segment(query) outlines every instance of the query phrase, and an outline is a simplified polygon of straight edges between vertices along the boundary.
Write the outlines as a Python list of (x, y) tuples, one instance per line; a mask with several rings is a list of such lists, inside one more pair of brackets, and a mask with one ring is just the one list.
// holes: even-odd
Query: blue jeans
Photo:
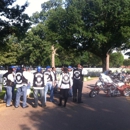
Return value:
[(40, 93), (41, 103), (42, 106), (46, 105), (45, 104), (45, 98), (44, 93), (44, 89), (35, 89), (33, 90), (34, 92), (33, 91), (34, 98), (35, 106), (38, 106), (38, 93)]
[(73, 93), (72, 86), (69, 90), (69, 96), (72, 97), (73, 95)]
[[(12, 87), (12, 100), (15, 101), (15, 86)], [(4, 96), (4, 102), (6, 102), (7, 101), (7, 89), (6, 89), (6, 92)], [(6, 87), (5, 87), (6, 88)]]
[(27, 86), (23, 86), (18, 88), (17, 89), (16, 94), (16, 98), (15, 107), (18, 107), (20, 103), (20, 98), (23, 94), (23, 105), (21, 106), (26, 107), (27, 106), (26, 101), (27, 103), (27, 95), (26, 97), (27, 91)]
[(6, 86), (6, 106), (10, 106), (12, 98), (12, 87), (10, 86)]
[(44, 90), (45, 94), (45, 102), (46, 104), (46, 99), (48, 90), (50, 90), (50, 101), (53, 102), (53, 93), (54, 87), (52, 86), (52, 82), (47, 82), (47, 84), (45, 86), (45, 92)]

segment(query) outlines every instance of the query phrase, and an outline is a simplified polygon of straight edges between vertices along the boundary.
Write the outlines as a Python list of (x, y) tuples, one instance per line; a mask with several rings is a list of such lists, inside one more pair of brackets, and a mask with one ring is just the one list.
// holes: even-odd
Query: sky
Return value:
[(30, 17), (34, 12), (38, 11), (39, 13), (41, 10), (41, 4), (49, 0), (16, 0), (16, 2), (14, 4), (22, 5), (27, 1), (29, 2), (29, 6), (26, 8), (25, 13), (27, 13)]

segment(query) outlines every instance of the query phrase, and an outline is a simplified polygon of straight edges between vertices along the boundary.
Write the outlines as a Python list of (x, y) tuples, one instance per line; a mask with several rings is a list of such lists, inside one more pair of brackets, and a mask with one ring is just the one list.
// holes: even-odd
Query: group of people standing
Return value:
[[(3, 84), (6, 90), (6, 106), (8, 107), (12, 106), (11, 102), (13, 99), (13, 104), (17, 109), (20, 105), (20, 98), (22, 95), (23, 99), (22, 107), (25, 108), (27, 108), (28, 107), (27, 102), (27, 91), (28, 87), (26, 86), (32, 86), (33, 89), (34, 103), (32, 106), (36, 108), (38, 105), (38, 94), (40, 94), (40, 99), (41, 103), (40, 106), (45, 108), (47, 100), (47, 94), (49, 90), (50, 92), (50, 102), (54, 102), (54, 89), (57, 88), (60, 90), (59, 95), (59, 106), (62, 106), (62, 100), (64, 100), (64, 102), (63, 106), (66, 107), (66, 104), (69, 96), (71, 96), (73, 98), (73, 102), (82, 103), (82, 94), (83, 80), (83, 76), (87, 74), (87, 72), (83, 70), (83, 68), (79, 63), (76, 68), (72, 68), (71, 66), (65, 67), (62, 68), (62, 71), (60, 75), (60, 78), (57, 82), (57, 77), (55, 68), (53, 67), (47, 66), (43, 72), (42, 68), (39, 66), (38, 65), (36, 72), (32, 73), (32, 78), (27, 71), (26, 72), (25, 67), (19, 67), (14, 71), (13, 66), (9, 67), (8, 72), (3, 75)], [(16, 93), (15, 95), (14, 90), (16, 87)]]

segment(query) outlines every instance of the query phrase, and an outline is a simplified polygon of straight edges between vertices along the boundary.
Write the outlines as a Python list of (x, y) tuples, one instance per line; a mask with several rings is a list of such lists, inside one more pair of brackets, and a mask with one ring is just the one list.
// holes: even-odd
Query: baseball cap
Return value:
[(52, 68), (50, 66), (46, 66), (46, 69)]
[(72, 67), (70, 66), (68, 66), (68, 69), (72, 69)]

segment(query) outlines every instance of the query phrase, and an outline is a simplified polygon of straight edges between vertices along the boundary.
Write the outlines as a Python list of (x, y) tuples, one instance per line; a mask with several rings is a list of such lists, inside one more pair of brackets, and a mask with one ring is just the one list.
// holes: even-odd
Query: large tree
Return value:
[(121, 67), (122, 66), (124, 61), (124, 57), (121, 52), (115, 52), (111, 54), (110, 55), (110, 67)]
[(29, 21), (27, 20), (29, 20), (29, 16), (27, 14), (23, 13), (25, 10), (27, 6), (28, 8), (28, 4), (27, 2), (23, 5), (22, 6), (16, 5), (13, 6), (13, 3), (17, 1), (15, 0), (0, 0), (0, 46), (3, 46), (3, 43), (5, 43), (5, 41), (8, 37), (10, 35), (14, 34), (19, 37), (21, 38), (25, 33), (29, 27), (30, 25)]
[(50, 36), (50, 40), (56, 40), (57, 39), (60, 45), (67, 49), (75, 48), (79, 51), (82, 50), (80, 51), (86, 50), (92, 53), (101, 58), (104, 71), (106, 68), (106, 62), (107, 56), (111, 53), (113, 49), (120, 47), (124, 47), (129, 43), (130, 31), (130, 0), (97, 0), (66, 0), (64, 6), (55, 8), (52, 7), (50, 12), (47, 18), (47, 20), (46, 24), (51, 35), (55, 36), (55, 38), (51, 39), (51, 37)]

